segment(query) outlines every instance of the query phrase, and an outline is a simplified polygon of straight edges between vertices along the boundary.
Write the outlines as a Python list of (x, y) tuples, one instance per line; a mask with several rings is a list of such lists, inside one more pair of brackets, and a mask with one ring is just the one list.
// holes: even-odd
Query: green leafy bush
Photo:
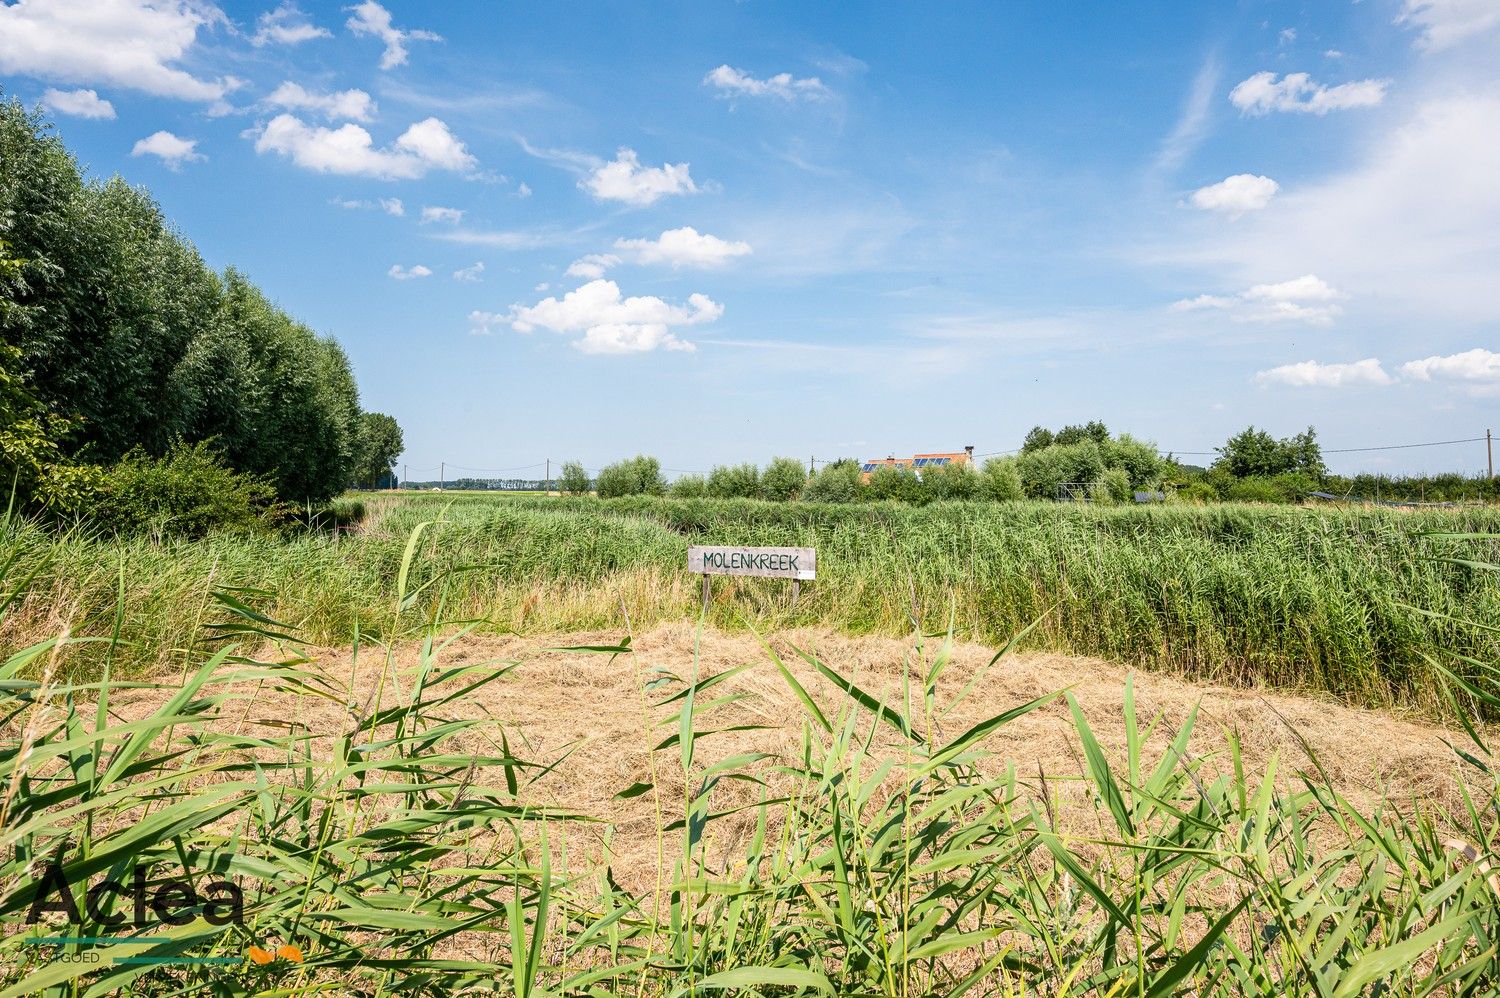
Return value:
[(985, 464), (982, 473), (984, 497), (992, 501), (1018, 501), (1026, 498), (1016, 459), (1012, 457), (998, 457), (989, 459)]
[(708, 488), (706, 479), (702, 475), (692, 474), (682, 476), (672, 483), (667, 494), (676, 499), (699, 499), (708, 497)]
[(584, 467), (578, 461), (568, 461), (563, 464), (560, 476), (558, 480), (558, 487), (561, 492), (571, 495), (585, 495), (590, 492), (592, 484)]
[(938, 501), (971, 501), (982, 498), (983, 481), (968, 463), (950, 463), (926, 468), (921, 475), (922, 484), (931, 498)]
[(1099, 445), (1091, 438), (1076, 443), (1064, 445), (1055, 444), (1040, 450), (1022, 454), (1017, 457), (1017, 466), (1026, 494), (1032, 498), (1049, 499), (1057, 498), (1059, 486), (1069, 483), (1091, 483), (1100, 479), (1106, 467)]
[(828, 463), (812, 477), (804, 488), (802, 498), (810, 502), (833, 503), (850, 503), (863, 501), (869, 497), (869, 487), (863, 482), (859, 464), (852, 460), (844, 459)]
[(807, 482), (808, 477), (800, 461), (787, 457), (779, 457), (772, 460), (761, 478), (761, 493), (763, 498), (776, 501), (786, 501), (798, 498)]
[(1243, 502), (1282, 503), (1289, 501), (1291, 497), (1287, 493), (1274, 479), (1262, 477), (1250, 477), (1236, 482), (1225, 491), (1224, 496), (1228, 501)]
[(714, 466), (707, 480), (707, 492), (710, 497), (720, 499), (747, 498), (759, 498), (761, 494), (760, 476), (757, 466), (751, 462), (732, 466)]
[(266, 481), (229, 469), (204, 441), (191, 445), (178, 445), (162, 458), (152, 458), (139, 449), (128, 452), (118, 463), (104, 470), (97, 500), (90, 513), (101, 526), (118, 533), (197, 538), (216, 532), (257, 533), (269, 531), (285, 519), (289, 509), (277, 503), (275, 489)]
[(1293, 471), (1320, 477), (1326, 470), (1313, 426), (1289, 438), (1277, 439), (1265, 431), (1250, 426), (1229, 439), (1223, 447), (1216, 448), (1220, 455), (1214, 465), (1237, 478), (1267, 477)]
[(1219, 501), (1220, 497), (1216, 489), (1209, 483), (1202, 481), (1196, 481), (1189, 483), (1176, 491), (1175, 495), (1176, 501), (1195, 503), (1210, 503)]
[(20, 354), (15, 347), (0, 342), (0, 486), (8, 497), (14, 494), (21, 509), (66, 517), (78, 515), (94, 500), (100, 476), (96, 468), (73, 463), (62, 450), (61, 442), (72, 427), (72, 422), (49, 414), (27, 389), (17, 370)]
[(881, 465), (870, 474), (869, 489), (871, 497), (877, 500), (892, 500), (919, 504), (928, 500), (928, 494), (916, 472), (910, 469), (888, 465)]
[(640, 454), (636, 457), (612, 464), (600, 469), (595, 485), (595, 490), (600, 499), (634, 495), (647, 495), (660, 496), (666, 494), (666, 483), (662, 475), (659, 461), (653, 457)]
[(1112, 504), (1125, 504), (1133, 501), (1133, 490), (1128, 472), (1122, 467), (1108, 468), (1091, 489), (1091, 497), (1094, 501)]

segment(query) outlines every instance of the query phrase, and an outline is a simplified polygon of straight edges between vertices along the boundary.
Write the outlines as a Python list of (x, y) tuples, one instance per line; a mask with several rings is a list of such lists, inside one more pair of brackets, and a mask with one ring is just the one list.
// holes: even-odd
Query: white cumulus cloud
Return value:
[(572, 262), (565, 272), (567, 276), (578, 277), (588, 279), (596, 279), (602, 277), (607, 269), (618, 265), (622, 261), (618, 256), (611, 254), (589, 254)]
[(294, 45), (315, 39), (331, 37), (331, 32), (311, 24), (292, 0), (287, 0), (274, 10), (262, 13), (257, 21), (257, 30), (250, 40), (253, 46), (262, 47), (268, 44)]
[(440, 119), (430, 118), (412, 125), (388, 147), (376, 148), (369, 132), (355, 124), (347, 123), (335, 129), (310, 125), (293, 115), (283, 113), (254, 133), (256, 152), (273, 152), (286, 156), (299, 166), (316, 172), (368, 176), (383, 179), (416, 179), (433, 170), (470, 172), (478, 162)]
[(1312, 273), (1294, 279), (1272, 284), (1259, 284), (1234, 295), (1203, 295), (1174, 302), (1170, 310), (1179, 312), (1220, 311), (1236, 321), (1260, 322), (1298, 321), (1318, 325), (1327, 325), (1343, 311), (1337, 300), (1347, 297)]
[(419, 264), (406, 268), (398, 264), (391, 266), (387, 273), (389, 277), (398, 280), (406, 280), (429, 277), (432, 273), (431, 269), (423, 265)]
[(1491, 31), (1500, 26), (1500, 5), (1490, 0), (1406, 0), (1396, 23), (1415, 25), (1419, 29), (1418, 46), (1428, 51), (1439, 51), (1453, 46), (1469, 38)]
[(1280, 188), (1277, 182), (1268, 177), (1249, 174), (1238, 174), (1226, 178), (1218, 183), (1195, 190), (1189, 198), (1193, 206), (1203, 210), (1215, 211), (1236, 219), (1247, 212), (1264, 209)]
[(181, 60), (195, 44), (198, 28), (224, 22), (224, 15), (213, 5), (187, 0), (20, 0), (0, 4), (0, 74), (28, 76), (67, 83), (102, 84), (142, 91), (160, 97), (209, 102), (219, 101), (236, 81), (202, 79), (173, 64)]
[(666, 263), (674, 267), (694, 267), (703, 268), (719, 266), (733, 258), (750, 254), (753, 250), (748, 243), (740, 241), (728, 241), (709, 234), (701, 234), (692, 226), (663, 231), (657, 239), (617, 239), (613, 247), (640, 264)]
[(760, 80), (726, 64), (718, 67), (707, 74), (703, 81), (704, 85), (713, 87), (721, 91), (721, 96), (732, 96), (773, 97), (789, 101), (801, 98), (815, 99), (827, 96), (828, 90), (817, 77), (797, 79), (785, 72)]
[(203, 160), (205, 157), (195, 151), (197, 140), (181, 138), (168, 131), (160, 130), (134, 144), (131, 155), (137, 157), (145, 155), (155, 156), (171, 169), (178, 170), (184, 162)]
[(623, 147), (618, 152), (615, 160), (597, 166), (578, 185), (600, 200), (612, 200), (638, 206), (650, 205), (664, 196), (691, 193), (699, 190), (690, 176), (689, 163), (665, 164), (660, 167), (642, 167), (636, 151)]
[(685, 304), (672, 304), (656, 296), (623, 297), (616, 282), (598, 279), (567, 293), (561, 298), (548, 297), (531, 306), (513, 305), (508, 317), (512, 328), (526, 334), (542, 327), (563, 334), (583, 332), (582, 338), (573, 341), (575, 347), (586, 353), (617, 354), (645, 352), (657, 349), (688, 351), (696, 349), (692, 343), (680, 339), (672, 331), (672, 327), (691, 326), (713, 322), (723, 314), (723, 306), (702, 294), (691, 294)]
[(43, 93), (42, 104), (56, 113), (90, 119), (114, 119), (116, 115), (113, 105), (106, 99), (100, 98), (94, 89), (81, 89), (66, 91), (49, 88)]
[(1291, 73), (1279, 79), (1274, 72), (1264, 71), (1255, 74), (1235, 86), (1229, 95), (1231, 101), (1242, 113), (1262, 116), (1274, 111), (1307, 113), (1323, 115), (1336, 110), (1376, 106), (1382, 102), (1390, 84), (1388, 80), (1368, 79), (1328, 87), (1315, 81), (1306, 73)]
[(1263, 384), (1279, 384), (1295, 387), (1317, 387), (1380, 386), (1392, 384), (1394, 380), (1383, 368), (1380, 361), (1374, 357), (1348, 363), (1322, 363), (1310, 360), (1276, 367), (1255, 373), (1255, 382)]
[(435, 206), (423, 206), (421, 213), (421, 219), (422, 223), (443, 222), (455, 224), (461, 222), (464, 212), (462, 210), (449, 207)]
[(408, 60), (407, 42), (413, 40), (440, 41), (442, 37), (432, 32), (415, 29), (399, 29), (394, 24), (390, 12), (373, 0), (366, 0), (350, 8), (352, 14), (345, 24), (355, 35), (374, 35), (386, 45), (380, 64), (380, 69), (387, 70), (405, 64)]
[(485, 266), (483, 262), (477, 262), (467, 267), (461, 268), (453, 272), (452, 276), (454, 280), (466, 282), (477, 282), (481, 280), (481, 274), (485, 271)]
[(370, 121), (376, 108), (369, 94), (362, 90), (354, 89), (324, 93), (309, 91), (294, 82), (284, 82), (264, 100), (267, 105), (292, 110), (313, 111), (330, 120)]
[(1403, 376), (1420, 381), (1450, 381), (1480, 386), (1491, 385), (1500, 385), (1500, 354), (1483, 348), (1476, 348), (1464, 352), (1443, 356), (1437, 355), (1404, 363), (1400, 369)]

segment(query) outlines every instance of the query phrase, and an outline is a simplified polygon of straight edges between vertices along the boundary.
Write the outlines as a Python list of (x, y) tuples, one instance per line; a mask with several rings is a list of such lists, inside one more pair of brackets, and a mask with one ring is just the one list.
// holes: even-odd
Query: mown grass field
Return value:
[[(825, 624), (851, 633), (908, 634), (914, 624), (998, 644), (1035, 622), (1024, 644), (1235, 684), (1324, 691), (1352, 703), (1432, 710), (1445, 706), (1427, 658), (1436, 649), (1487, 661), (1496, 659), (1500, 581), (1456, 559), (1495, 559), (1496, 541), (1461, 536), (1500, 530), (1500, 511), (1317, 510), (1244, 505), (1113, 508), (1035, 503), (848, 506), (742, 501), (424, 495), (372, 497), (366, 523), (352, 535), (273, 538), (220, 537), (198, 542), (121, 541), (14, 526), (3, 535), (17, 602), (0, 631), (0, 643), (15, 648), (66, 629), (77, 635), (118, 635), (128, 644), (115, 652), (116, 669), (137, 674), (191, 649), (202, 621), (218, 611), (215, 590), (251, 590), (257, 604), (320, 644), (347, 644), (358, 631), (386, 633), (399, 566), (417, 527), (407, 620), (476, 619), (483, 629), (533, 632), (648, 625), (697, 616), (700, 588), (685, 566), (689, 543), (812, 545), (819, 550), (819, 575), (793, 611), (784, 582), (716, 579), (709, 622), (728, 629)], [(83, 648), (70, 659), (86, 670), (90, 654)]]

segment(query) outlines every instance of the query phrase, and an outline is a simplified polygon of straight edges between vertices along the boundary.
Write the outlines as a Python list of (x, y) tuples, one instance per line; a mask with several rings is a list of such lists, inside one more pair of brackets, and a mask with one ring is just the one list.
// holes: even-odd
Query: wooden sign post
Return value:
[(688, 553), (688, 571), (702, 575), (702, 594), (703, 608), (706, 613), (710, 597), (710, 576), (715, 574), (792, 579), (792, 606), (796, 605), (802, 579), (811, 580), (816, 579), (816, 552), (814, 548), (784, 547), (690, 546)]

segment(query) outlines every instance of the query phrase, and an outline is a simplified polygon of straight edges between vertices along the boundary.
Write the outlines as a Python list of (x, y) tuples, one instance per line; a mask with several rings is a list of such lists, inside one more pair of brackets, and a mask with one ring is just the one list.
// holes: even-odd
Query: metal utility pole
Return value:
[(445, 462), (440, 462), (440, 489), (445, 488)]
[(1486, 435), (1488, 474), (1489, 479), (1493, 480), (1494, 476), (1493, 463), (1492, 436), (1491, 430), (1487, 428)]
[(550, 471), (550, 458), (546, 458), (546, 473), (544, 481), (544, 486), (546, 494), (550, 495), (552, 490), (551, 488)]
[(409, 478), (408, 471), (408, 465), (403, 463), (403, 475), (400, 484), (400, 488), (405, 489)]

